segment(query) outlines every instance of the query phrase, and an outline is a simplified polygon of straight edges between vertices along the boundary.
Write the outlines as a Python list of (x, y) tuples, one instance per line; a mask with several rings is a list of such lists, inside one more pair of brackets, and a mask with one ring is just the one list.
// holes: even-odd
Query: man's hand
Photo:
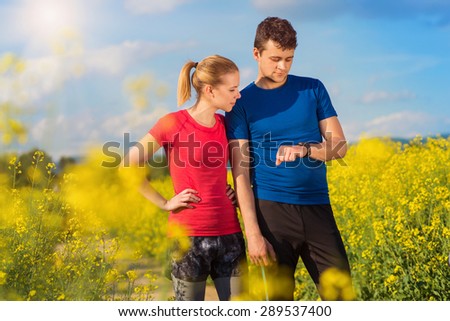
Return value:
[(276, 255), (271, 244), (261, 235), (256, 235), (254, 236), (247, 236), (247, 241), (248, 249), (250, 260), (253, 264), (261, 266), (268, 266), (275, 262), (276, 262)]
[(281, 164), (283, 162), (288, 162), (295, 161), (296, 158), (301, 157), (305, 157), (307, 153), (307, 149), (305, 146), (295, 145), (281, 145), (278, 150), (276, 156), (276, 164), (277, 166)]

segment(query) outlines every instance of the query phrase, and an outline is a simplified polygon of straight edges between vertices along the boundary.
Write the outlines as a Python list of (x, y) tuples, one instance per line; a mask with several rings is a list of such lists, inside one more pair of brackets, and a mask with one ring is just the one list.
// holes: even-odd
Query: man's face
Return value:
[(254, 59), (258, 62), (259, 74), (259, 78), (266, 78), (267, 81), (273, 82), (273, 86), (282, 85), (286, 80), (288, 74), (292, 65), (294, 54), (295, 49), (290, 49), (282, 50), (277, 43), (270, 40), (264, 45), (265, 49), (261, 51), (254, 47)]

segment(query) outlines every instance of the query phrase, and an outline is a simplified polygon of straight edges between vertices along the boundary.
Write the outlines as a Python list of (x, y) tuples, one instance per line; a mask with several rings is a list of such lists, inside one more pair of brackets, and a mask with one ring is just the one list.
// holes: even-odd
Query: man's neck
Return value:
[(271, 79), (267, 77), (259, 76), (255, 81), (255, 85), (260, 88), (263, 89), (274, 89), (278, 88), (282, 86), (286, 83), (287, 79), (287, 76), (286, 79), (282, 82), (276, 82)]

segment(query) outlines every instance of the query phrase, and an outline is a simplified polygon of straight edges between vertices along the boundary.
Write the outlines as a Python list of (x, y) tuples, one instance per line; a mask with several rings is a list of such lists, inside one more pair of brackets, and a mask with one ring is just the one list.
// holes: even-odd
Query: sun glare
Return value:
[(68, 30), (78, 30), (79, 28), (81, 18), (77, 6), (77, 2), (73, 0), (29, 0), (24, 2), (23, 13), (24, 20), (28, 26), (31, 35), (45, 41), (50, 41), (57, 37), (58, 37)]

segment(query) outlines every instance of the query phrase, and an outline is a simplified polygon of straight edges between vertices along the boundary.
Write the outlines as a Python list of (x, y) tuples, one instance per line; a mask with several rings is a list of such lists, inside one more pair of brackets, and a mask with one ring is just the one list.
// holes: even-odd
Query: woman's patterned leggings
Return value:
[(244, 280), (247, 273), (247, 268), (245, 248), (245, 244), (242, 233), (219, 236), (196, 236), (190, 237), (191, 243), (190, 249), (179, 259), (172, 257), (172, 273), (171, 273), (176, 300), (187, 301), (192, 300), (204, 300), (205, 290), (207, 277), (210, 276), (213, 280), (220, 300), (228, 300), (233, 296), (238, 295), (244, 291)]

